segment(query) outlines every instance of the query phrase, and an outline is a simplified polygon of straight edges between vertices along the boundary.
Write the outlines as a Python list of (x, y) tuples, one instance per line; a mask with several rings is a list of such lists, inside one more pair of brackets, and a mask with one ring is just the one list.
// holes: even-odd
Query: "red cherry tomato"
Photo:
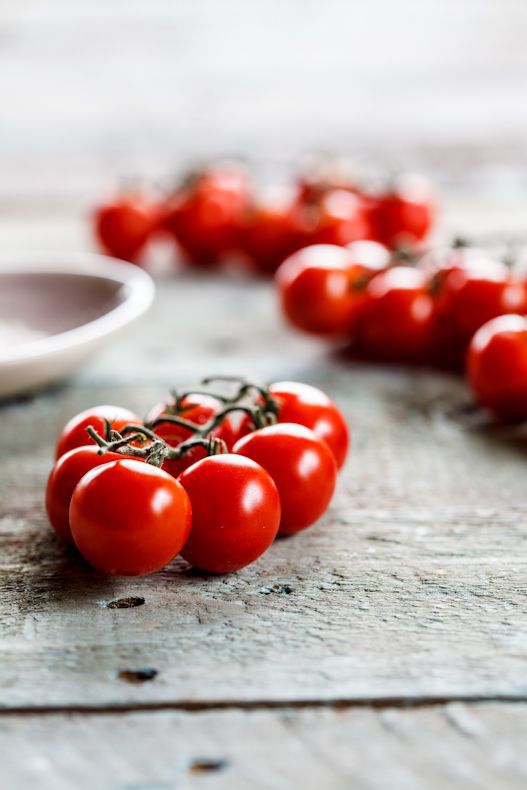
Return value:
[(506, 265), (483, 254), (465, 251), (464, 255), (459, 252), (453, 258), (449, 258), (437, 272), (431, 282), (432, 290), (435, 294), (436, 310), (436, 332), (444, 343), (451, 339), (464, 354), (469, 341), (478, 328), (491, 319), (507, 313), (514, 313), (522, 310), (526, 300), (526, 289), (524, 284), (512, 277)]
[(160, 227), (175, 238), (190, 263), (197, 266), (211, 266), (235, 246), (237, 232), (244, 214), (248, 198), (248, 180), (245, 170), (235, 165), (224, 165), (205, 170), (179, 191), (165, 205)]
[[(152, 409), (147, 416), (146, 423), (152, 423), (165, 415), (180, 417), (199, 426), (206, 424), (221, 410), (222, 405), (217, 399), (207, 395), (194, 394), (183, 400), (181, 410), (176, 410), (174, 401), (159, 404)], [(160, 422), (155, 428), (155, 433), (168, 444), (172, 447), (176, 447), (184, 441), (192, 436), (192, 431), (186, 428), (170, 422)], [(179, 476), (183, 470), (206, 456), (206, 449), (202, 447), (196, 447), (179, 459), (168, 459), (164, 461), (163, 469), (175, 477)], [(219, 438), (226, 442), (228, 449), (231, 448), (234, 440), (231, 420), (227, 417), (212, 433), (213, 438)]]
[(95, 234), (103, 250), (110, 255), (129, 261), (136, 262), (146, 243), (149, 239), (157, 223), (157, 208), (139, 195), (122, 196), (113, 202), (100, 206), (96, 211), (94, 217)]
[(297, 191), (274, 189), (260, 197), (249, 206), (239, 232), (239, 245), (257, 271), (266, 274), (274, 273), (283, 260), (306, 243), (306, 219), (303, 206), (299, 201)]
[(366, 288), (373, 276), (389, 264), (391, 256), (385, 247), (373, 241), (356, 241), (344, 248), (333, 245), (312, 245), (297, 252), (285, 261), (277, 272), (276, 281), (283, 311), (292, 325), (304, 331), (321, 335), (336, 335), (353, 332), (357, 321), (368, 300)]
[(343, 415), (332, 400), (322, 390), (309, 385), (297, 382), (284, 381), (273, 383), (269, 389), (271, 396), (278, 402), (280, 410), (278, 417), (279, 422), (300, 424), (312, 430), (315, 435), (327, 443), (334, 456), (338, 468), (341, 468), (346, 458), (349, 446), (349, 430)]
[(259, 465), (249, 459), (231, 454), (206, 457), (186, 469), (178, 479), (189, 495), (193, 513), (191, 534), (181, 554), (192, 566), (213, 573), (226, 573), (235, 571), (255, 561), (271, 544), (276, 536), (280, 521), (280, 500), (276, 486), (268, 473)]
[(494, 319), (483, 325), (475, 334), (469, 347), (467, 362), (467, 369), (469, 381), (475, 396), (480, 405), (488, 409), (500, 420), (506, 422), (527, 420), (527, 318), (519, 315), (506, 315)]
[(392, 255), (386, 246), (378, 242), (371, 240), (360, 240), (346, 244), (346, 248), (350, 253), (351, 265), (359, 268), (363, 271), (365, 276), (369, 274), (368, 281), (375, 274), (391, 265)]
[(360, 352), (374, 358), (392, 361), (413, 362), (421, 360), (429, 347), (433, 313), (433, 301), (427, 290), (427, 279), (422, 272), (407, 266), (397, 266), (380, 273), (372, 279), (367, 288), (368, 301), (357, 328), (357, 345)]
[(283, 311), (291, 324), (304, 331), (321, 335), (336, 335), (349, 332), (357, 305), (362, 299), (353, 288), (348, 267), (350, 256), (348, 250), (334, 245), (313, 245), (296, 252), (284, 262), (277, 272), (276, 281)]
[(74, 490), (70, 507), (70, 525), (75, 544), (85, 559), (96, 568), (111, 575), (137, 576), (152, 573), (164, 567), (180, 552), (188, 537), (191, 525), (191, 505), (187, 494), (179, 482), (162, 470), (137, 460), (123, 459), (97, 467), (84, 475)]
[(324, 193), (313, 207), (315, 214), (315, 225), (310, 235), (311, 244), (326, 244), (345, 245), (351, 242), (370, 238), (371, 232), (365, 205), (361, 197), (348, 190), (342, 189), (335, 189)]
[(106, 464), (113, 460), (118, 460), (124, 457), (117, 453), (108, 452), (101, 454), (98, 447), (93, 445), (78, 447), (63, 454), (56, 462), (49, 476), (46, 491), (46, 509), (51, 525), (60, 538), (67, 543), (73, 545), (73, 540), (70, 529), (69, 518), (70, 501), (76, 486), (82, 477), (89, 471), (97, 466)]
[(419, 176), (405, 176), (399, 180), (394, 189), (382, 196), (372, 208), (372, 220), (377, 238), (386, 245), (393, 247), (406, 244), (413, 245), (426, 237), (432, 228), (436, 214), (435, 199), (428, 183)]
[(316, 521), (328, 507), (335, 488), (337, 468), (334, 457), (327, 444), (316, 437), (313, 431), (301, 425), (290, 423), (279, 423), (258, 430), (240, 439), (233, 448), (234, 452), (254, 460), (269, 472), (277, 487), (280, 497), (282, 513), (279, 531), (281, 535), (291, 534), (308, 527)]
[(109, 405), (102, 405), (85, 410), (68, 421), (59, 438), (56, 448), (56, 459), (71, 449), (94, 443), (85, 430), (91, 425), (99, 435), (105, 437), (105, 421), (110, 422), (112, 428), (117, 432), (127, 424), (141, 424), (141, 420), (133, 412), (121, 407)]

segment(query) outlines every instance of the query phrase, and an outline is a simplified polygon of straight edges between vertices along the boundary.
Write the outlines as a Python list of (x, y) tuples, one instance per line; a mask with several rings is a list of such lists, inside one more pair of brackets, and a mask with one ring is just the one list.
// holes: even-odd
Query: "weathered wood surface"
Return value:
[(95, 787), (105, 790), (161, 790), (207, 788), (282, 790), (301, 787), (307, 790), (344, 790), (351, 787), (357, 790), (423, 790), (502, 788), (523, 790), (527, 782), (527, 758), (525, 754), (527, 719), (524, 705), (449, 705), (415, 710), (387, 709), (329, 710), (229, 711), (192, 714), (167, 712), (99, 715), (57, 715), (34, 717), (0, 717), (0, 750), (4, 775), (11, 777), (11, 788), (36, 787), (46, 790), (88, 790)]
[[(161, 280), (156, 310), (68, 385), (0, 406), (0, 783), (4, 787), (142, 789), (181, 787), (344, 788), (519, 788), (525, 786), (527, 605), (526, 598), (527, 437), (491, 427), (472, 411), (462, 381), (440, 374), (352, 365), (319, 345), (284, 331), (267, 284), (183, 277)], [(3, 6), (0, 18), (0, 76), (3, 116), (0, 151), (0, 249), (79, 249), (92, 245), (83, 213), (120, 176), (165, 179), (193, 159), (221, 154), (247, 154), (256, 165), (282, 173), (301, 153), (317, 148), (353, 155), (373, 174), (391, 165), (420, 169), (437, 179), (444, 192), (443, 228), (448, 232), (525, 230), (527, 7), (522, 2), (360, 3), (259, 0), (253, 3), (128, 0), (82, 3), (66, 0), (25, 0)], [(95, 573), (53, 539), (41, 505), (55, 436), (68, 416), (97, 402), (118, 401), (141, 412), (171, 385), (185, 384), (211, 370), (267, 378), (296, 378), (322, 385), (340, 402), (353, 427), (354, 449), (330, 512), (317, 527), (293, 540), (280, 541), (254, 566), (225, 579), (195, 576), (180, 563), (146, 580), (110, 580)], [(120, 609), (118, 602), (132, 597), (141, 605)], [(479, 698), (516, 701), (475, 704)]]
[[(467, 410), (469, 396), (460, 380), (437, 373), (352, 365), (285, 331), (274, 318), (272, 297), (267, 285), (171, 279), (161, 282), (153, 314), (106, 353), (71, 386), (3, 406), (0, 417), (3, 454), (0, 526), (3, 550), (0, 562), (0, 706), (10, 708), (275, 700), (527, 696), (525, 653), (527, 645), (525, 490), (525, 448), (501, 432), (489, 429)], [(289, 376), (323, 385), (341, 404), (354, 432), (353, 453), (330, 511), (315, 528), (294, 539), (279, 541), (256, 565), (229, 577), (203, 578), (188, 574), (180, 564), (144, 580), (113, 580), (97, 575), (59, 545), (51, 534), (42, 507), (42, 492), (51, 462), (53, 442), (63, 420), (83, 407), (114, 401), (142, 411), (170, 384), (184, 384), (210, 369), (276, 378)], [(119, 671), (155, 668), (157, 677), (134, 685), (119, 678)], [(145, 605), (131, 609), (107, 609), (103, 602), (132, 595), (145, 597)]]

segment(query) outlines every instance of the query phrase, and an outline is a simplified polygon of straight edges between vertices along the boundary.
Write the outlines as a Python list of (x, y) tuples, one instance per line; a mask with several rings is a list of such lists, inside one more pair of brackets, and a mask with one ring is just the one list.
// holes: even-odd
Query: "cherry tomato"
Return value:
[(496, 318), (483, 325), (476, 333), (470, 343), (467, 360), (467, 370), (469, 381), (476, 398), (480, 405), (488, 409), (500, 420), (506, 422), (527, 420), (527, 317), (513, 314)]
[(271, 544), (276, 536), (280, 522), (280, 500), (276, 486), (270, 476), (261, 466), (249, 459), (231, 454), (220, 454), (202, 459), (184, 471), (178, 479), (189, 495), (192, 506), (192, 529), (181, 555), (192, 565), (202, 570), (213, 573), (226, 573), (235, 571), (255, 561)]
[(310, 240), (312, 244), (326, 244), (345, 245), (351, 242), (370, 238), (371, 233), (364, 202), (360, 196), (344, 189), (335, 189), (324, 193), (313, 207), (315, 214), (315, 223)]
[(426, 237), (432, 228), (436, 214), (435, 199), (428, 183), (419, 176), (408, 175), (401, 178), (392, 190), (383, 195), (372, 208), (371, 220), (375, 229), (375, 237), (385, 244), (392, 247), (399, 245), (413, 245)]
[(237, 165), (219, 165), (201, 172), (171, 198), (165, 205), (160, 227), (175, 238), (189, 262), (197, 266), (211, 266), (235, 246), (237, 232), (244, 214), (248, 198), (248, 181), (246, 171)]
[(255, 461), (268, 471), (276, 484), (280, 497), (282, 513), (279, 534), (288, 535), (308, 527), (316, 521), (327, 509), (335, 488), (337, 468), (334, 457), (327, 444), (316, 437), (313, 431), (301, 425), (290, 423), (279, 423), (255, 431), (237, 441), (232, 451)]
[(304, 331), (320, 335), (338, 335), (350, 331), (356, 309), (362, 298), (354, 291), (348, 267), (350, 256), (348, 250), (334, 245), (313, 245), (296, 252), (284, 262), (277, 272), (276, 281), (283, 311), (291, 324)]
[(373, 358), (393, 361), (412, 362), (422, 360), (429, 346), (433, 314), (433, 301), (427, 290), (427, 278), (422, 272), (408, 266), (396, 266), (379, 274), (372, 279), (367, 288), (368, 302), (357, 327), (357, 343), (359, 351)]
[(277, 272), (276, 281), (283, 311), (291, 324), (304, 331), (321, 335), (338, 335), (353, 332), (357, 321), (368, 300), (366, 287), (375, 274), (390, 263), (390, 255), (386, 248), (372, 241), (356, 241), (344, 248), (333, 245), (313, 245), (300, 250), (285, 261)]
[(101, 453), (96, 445), (92, 445), (78, 447), (63, 454), (56, 462), (49, 476), (46, 491), (46, 509), (51, 525), (60, 538), (67, 543), (73, 545), (73, 540), (70, 529), (69, 518), (70, 501), (74, 490), (81, 478), (89, 471), (97, 466), (103, 465), (113, 460), (118, 460), (123, 458), (121, 454), (111, 452)]
[[(175, 407), (174, 401), (159, 404), (152, 409), (147, 416), (146, 423), (152, 423), (165, 415), (180, 417), (199, 426), (206, 424), (221, 410), (222, 405), (217, 399), (207, 395), (195, 394), (183, 399), (179, 412)], [(176, 447), (192, 435), (192, 431), (186, 428), (170, 422), (160, 422), (155, 428), (155, 433), (168, 444), (172, 447)], [(206, 448), (196, 447), (179, 459), (168, 459), (164, 461), (163, 469), (175, 477), (179, 476), (184, 469), (206, 456)], [(231, 420), (227, 417), (213, 432), (212, 437), (221, 439), (226, 442), (228, 449), (232, 448), (233, 440), (233, 430)]]
[(133, 412), (121, 407), (109, 405), (102, 405), (85, 410), (68, 421), (59, 437), (56, 448), (56, 459), (71, 449), (94, 443), (85, 430), (91, 425), (99, 435), (105, 437), (105, 421), (109, 421), (111, 426), (116, 432), (128, 424), (141, 424), (141, 420)]
[(278, 402), (280, 410), (278, 417), (279, 422), (300, 424), (312, 430), (315, 435), (327, 443), (334, 456), (338, 468), (341, 468), (346, 458), (349, 446), (349, 430), (343, 415), (332, 400), (321, 390), (310, 385), (297, 382), (284, 381), (273, 383), (269, 389), (271, 396)]
[(491, 319), (507, 313), (513, 313), (523, 310), (526, 298), (526, 286), (512, 277), (506, 265), (483, 254), (465, 251), (465, 254), (457, 252), (454, 257), (448, 259), (438, 271), (431, 281), (432, 290), (435, 294), (436, 310), (436, 333), (444, 342), (451, 341), (464, 353), (469, 341), (478, 328)]
[(75, 544), (85, 559), (96, 568), (111, 575), (135, 576), (149, 574), (162, 568), (180, 552), (188, 537), (191, 526), (191, 505), (187, 494), (179, 482), (162, 470), (137, 460), (123, 459), (97, 467), (85, 474), (75, 488), (70, 505), (70, 525)]
[(110, 255), (129, 261), (136, 262), (157, 224), (157, 208), (139, 195), (129, 195), (117, 199), (113, 202), (100, 206), (96, 211), (94, 217), (95, 234), (103, 250)]
[(306, 243), (306, 219), (303, 206), (299, 201), (297, 191), (275, 189), (261, 196), (249, 206), (239, 232), (239, 245), (257, 271), (266, 274), (274, 273), (283, 260)]
[(371, 240), (360, 240), (346, 244), (346, 249), (351, 253), (350, 257), (351, 265), (362, 269), (365, 275), (369, 275), (368, 280), (375, 274), (387, 268), (392, 263), (392, 254), (384, 244)]

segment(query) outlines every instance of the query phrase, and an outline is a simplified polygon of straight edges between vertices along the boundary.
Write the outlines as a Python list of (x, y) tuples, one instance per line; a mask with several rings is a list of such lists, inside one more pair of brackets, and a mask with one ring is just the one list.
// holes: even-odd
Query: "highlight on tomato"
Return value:
[(254, 431), (236, 442), (233, 452), (251, 459), (262, 466), (270, 475), (277, 487), (281, 504), (280, 535), (289, 535), (311, 526), (326, 510), (331, 500), (335, 488), (337, 471), (335, 459), (327, 444), (316, 436), (313, 431), (299, 424), (287, 423), (278, 423)]
[[(343, 464), (349, 445), (349, 433), (344, 418), (332, 400), (319, 389), (297, 382), (275, 382), (269, 386), (229, 376), (204, 379), (196, 389), (172, 393), (171, 398), (153, 408), (145, 425), (132, 413), (115, 406), (94, 407), (74, 417), (65, 427), (58, 446), (61, 451), (50, 474), (46, 490), (46, 507), (51, 526), (65, 542), (75, 545), (86, 560), (96, 568), (111, 575), (144, 575), (160, 569), (179, 553), (195, 567), (214, 574), (236, 571), (259, 558), (279, 534), (291, 534), (312, 525), (328, 507), (336, 483), (337, 467)], [(203, 387), (217, 387), (222, 383), (230, 389), (219, 393), (203, 391)], [(65, 449), (83, 438), (84, 444)]]
[(281, 510), (280, 499), (276, 486), (268, 472), (249, 458), (227, 453), (206, 457), (186, 469), (179, 477), (179, 481), (189, 496), (192, 507), (192, 530), (182, 552), (182, 557), (199, 570), (215, 573), (226, 573), (238, 570), (253, 562), (263, 554), (275, 539), (279, 527)]
[(371, 238), (367, 209), (367, 205), (359, 195), (347, 189), (331, 189), (320, 196), (318, 200), (310, 205), (314, 217), (314, 221), (310, 236), (310, 243), (315, 244), (333, 244), (343, 246), (355, 241)]
[(371, 220), (375, 230), (376, 238), (383, 243), (393, 248), (402, 245), (414, 245), (424, 240), (431, 230), (435, 221), (437, 212), (437, 199), (429, 182), (421, 176), (414, 174), (405, 174), (396, 179), (395, 184), (384, 194), (378, 198), (372, 210)]
[(47, 482), (45, 500), (46, 509), (49, 520), (54, 530), (62, 540), (70, 545), (74, 544), (70, 528), (69, 514), (70, 504), (73, 492), (81, 479), (87, 472), (96, 467), (123, 458), (119, 454), (111, 452), (102, 453), (98, 446), (92, 444), (72, 449), (60, 456), (54, 465)]
[(487, 409), (501, 422), (519, 422), (527, 419), (527, 317), (513, 314), (498, 317), (488, 322), (478, 329), (470, 344), (467, 359), (467, 374), (470, 385), (477, 401), (481, 406)]
[(105, 436), (107, 425), (114, 431), (120, 431), (126, 424), (140, 424), (141, 421), (138, 416), (128, 409), (119, 406), (109, 405), (100, 405), (83, 411), (69, 420), (64, 427), (59, 437), (56, 447), (55, 455), (57, 459), (66, 452), (75, 448), (94, 443), (93, 439), (87, 434), (87, 429), (90, 425), (100, 436)]
[(191, 504), (185, 489), (175, 478), (153, 465), (134, 459), (120, 459), (94, 468), (82, 477), (73, 492), (70, 507), (70, 527), (75, 544), (84, 558), (97, 569), (111, 575), (138, 576), (152, 573), (164, 567), (181, 551), (189, 535), (191, 527)]
[(294, 423), (302, 425), (312, 430), (316, 437), (326, 442), (333, 454), (338, 468), (342, 467), (346, 459), (350, 442), (349, 428), (343, 415), (334, 402), (321, 390), (313, 386), (297, 382), (285, 381), (272, 383), (269, 387), (269, 394), (276, 402), (278, 406), (277, 418), (279, 422)]
[(422, 271), (408, 266), (395, 266), (380, 273), (371, 280), (367, 288), (368, 301), (358, 323), (356, 335), (357, 346), (361, 353), (375, 359), (387, 361), (412, 362), (424, 361), (430, 342), (434, 312), (434, 302), (428, 290), (427, 278)]

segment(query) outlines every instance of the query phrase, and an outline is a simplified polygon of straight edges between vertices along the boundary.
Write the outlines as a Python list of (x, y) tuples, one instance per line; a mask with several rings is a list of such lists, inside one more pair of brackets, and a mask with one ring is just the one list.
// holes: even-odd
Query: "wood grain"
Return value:
[(434, 790), (479, 790), (494, 787), (522, 790), (527, 782), (527, 760), (524, 747), (527, 730), (525, 705), (450, 705), (414, 710), (330, 710), (231, 711), (190, 714), (172, 712), (113, 715), (0, 716), (0, 750), (2, 754), (2, 773), (6, 787), (38, 787), (44, 790), (98, 788), (105, 790), (157, 790), (230, 787), (234, 790), (286, 790), (293, 788), (340, 790), (351, 787), (362, 790), (420, 790), (424, 787)]
[[(525, 787), (526, 655), (527, 650), (525, 432), (496, 429), (474, 410), (462, 381), (440, 373), (358, 365), (284, 329), (267, 283), (180, 274), (158, 278), (159, 292), (154, 311), (71, 382), (0, 406), (0, 778), (5, 787), (153, 790), (202, 787), (418, 789)], [(422, 170), (438, 181), (444, 196), (440, 233), (523, 232), (527, 214), (526, 5), (517, 1), (359, 3), (264, 0), (190, 3), (185, 0), (23, 1), (3, 6), (0, 18), (0, 79), (4, 117), (0, 149), (0, 247), (4, 256), (12, 250), (63, 250), (93, 247), (85, 212), (123, 175), (165, 182), (197, 159), (226, 154), (246, 155), (263, 178), (283, 177), (305, 152), (315, 148), (354, 156), (367, 175), (399, 167)], [(353, 451), (330, 512), (315, 528), (293, 540), (280, 541), (256, 564), (232, 577), (195, 576), (181, 561), (149, 579), (107, 579), (94, 572), (53, 537), (43, 512), (42, 496), (56, 435), (69, 415), (98, 402), (119, 402), (142, 413), (171, 387), (216, 371), (269, 379), (294, 378), (321, 385), (340, 403), (353, 428)], [(167, 250), (157, 249), (152, 262), (167, 265)]]
[[(247, 702), (257, 701), (515, 697), (526, 697), (525, 664), (527, 609), (525, 603), (525, 449), (520, 439), (489, 428), (466, 407), (470, 400), (461, 381), (438, 373), (353, 365), (287, 333), (269, 318), (273, 300), (265, 285), (208, 282), (206, 321), (199, 309), (202, 284), (182, 278), (163, 281), (152, 317), (108, 352), (72, 386), (41, 394), (34, 401), (9, 403), (0, 411), (0, 432), (3, 444), (0, 526), (3, 550), (0, 562), (0, 705), (9, 708)], [(47, 525), (41, 500), (55, 436), (64, 420), (82, 408), (102, 402), (117, 402), (142, 411), (170, 384), (184, 384), (210, 368), (277, 379), (285, 375), (323, 385), (341, 405), (353, 428), (353, 453), (330, 511), (315, 528), (295, 539), (278, 541), (260, 562), (233, 576), (204, 578), (188, 572), (182, 563), (144, 580), (112, 580), (96, 574), (56, 542)], [(107, 608), (104, 602), (141, 595), (146, 604), (130, 609)], [(156, 676), (132, 683), (125, 673), (154, 669)]]

